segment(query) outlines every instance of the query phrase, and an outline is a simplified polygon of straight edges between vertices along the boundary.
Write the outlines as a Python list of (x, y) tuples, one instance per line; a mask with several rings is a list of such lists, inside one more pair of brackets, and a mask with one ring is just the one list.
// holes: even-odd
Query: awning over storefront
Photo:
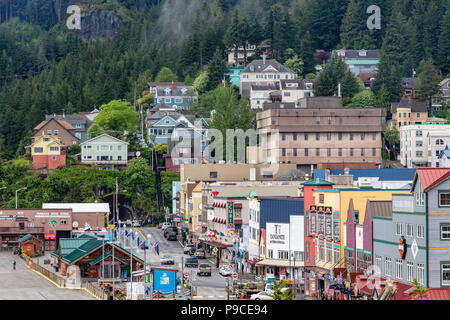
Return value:
[(267, 259), (265, 259), (261, 261), (256, 263), (257, 266), (267, 266), (286, 267), (294, 267), (292, 268), (304, 267), (304, 262), (302, 261), (295, 261), (291, 260), (289, 263), (289, 260), (268, 259)]
[(220, 248), (223, 249), (221, 248), (226, 248), (233, 247), (233, 244), (227, 244), (215, 241), (212, 241), (211, 240), (203, 242), (206, 243), (208, 245)]

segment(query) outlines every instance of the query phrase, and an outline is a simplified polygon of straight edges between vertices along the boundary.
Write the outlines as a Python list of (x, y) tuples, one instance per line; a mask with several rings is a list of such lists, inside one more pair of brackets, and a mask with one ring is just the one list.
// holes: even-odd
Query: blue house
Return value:
[(151, 126), (148, 130), (149, 135), (154, 135), (155, 137), (154, 144), (159, 144), (168, 145), (169, 140), (172, 135), (174, 128), (181, 128), (185, 126), (170, 116), (166, 116), (161, 119), (153, 124)]
[(192, 105), (197, 104), (198, 100), (198, 94), (192, 86), (176, 86), (174, 85), (170, 87), (157, 87), (155, 90), (155, 97), (154, 104), (164, 103), (177, 109), (181, 109), (188, 110)]

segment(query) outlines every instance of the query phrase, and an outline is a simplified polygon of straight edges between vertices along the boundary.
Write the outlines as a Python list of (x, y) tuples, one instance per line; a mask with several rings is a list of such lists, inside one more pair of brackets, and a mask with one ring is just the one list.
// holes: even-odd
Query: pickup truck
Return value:
[(187, 258), (185, 262), (185, 267), (198, 267), (198, 259), (196, 258)]
[(250, 282), (246, 283), (238, 283), (236, 288), (235, 290), (236, 294), (238, 297), (242, 296), (245, 298), (249, 298), (251, 295), (264, 291), (264, 284)]

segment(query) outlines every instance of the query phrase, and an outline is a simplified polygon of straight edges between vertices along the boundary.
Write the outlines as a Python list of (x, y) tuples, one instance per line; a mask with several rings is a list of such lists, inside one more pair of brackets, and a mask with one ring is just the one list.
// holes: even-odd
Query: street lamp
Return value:
[(15, 199), (15, 206), (17, 210), (18, 207), (18, 199), (17, 195), (19, 191), (24, 190), (28, 189), (26, 188), (28, 187), (24, 187), (22, 188), (21, 188), (15, 191), (16, 198)]
[[(145, 240), (144, 249), (144, 283), (147, 283), (147, 268), (146, 251), (147, 247), (149, 248), (149, 246), (147, 246), (150, 242), (151, 238), (151, 235), (149, 234), (147, 234), (147, 239)], [(149, 254), (149, 265), (150, 263), (150, 252)]]

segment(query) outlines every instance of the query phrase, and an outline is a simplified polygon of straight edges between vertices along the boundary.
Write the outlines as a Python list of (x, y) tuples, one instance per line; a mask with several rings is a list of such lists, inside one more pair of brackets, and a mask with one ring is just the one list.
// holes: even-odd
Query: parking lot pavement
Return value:
[[(84, 290), (77, 290), (61, 289), (57, 287), (45, 278), (36, 272), (28, 268), (24, 260), (10, 252), (0, 252), (0, 300), (94, 300), (96, 299)], [(12, 263), (13, 259), (17, 262), (16, 270), (13, 270)]]

